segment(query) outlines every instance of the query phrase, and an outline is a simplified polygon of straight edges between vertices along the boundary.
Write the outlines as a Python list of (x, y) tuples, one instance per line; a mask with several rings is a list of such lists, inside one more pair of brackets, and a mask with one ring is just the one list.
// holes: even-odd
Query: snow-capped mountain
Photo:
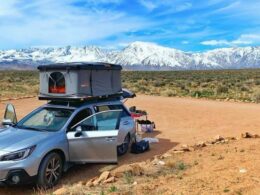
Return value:
[(40, 64), (46, 64), (60, 62), (71, 62), (94, 61), (114, 63), (123, 65), (126, 69), (159, 70), (164, 70), (173, 69), (177, 70), (200, 69), (226, 69), (230, 68), (234, 69), (239, 68), (260, 68), (260, 47), (249, 47), (227, 48), (217, 49), (200, 53), (196, 53), (184, 52), (180, 50), (160, 46), (153, 43), (141, 42), (134, 42), (121, 50), (111, 51), (105, 50), (95, 46), (75, 47), (70, 46), (57, 48), (35, 48), (15, 50), (4, 50), (0, 51), (0, 68), (34, 68)]

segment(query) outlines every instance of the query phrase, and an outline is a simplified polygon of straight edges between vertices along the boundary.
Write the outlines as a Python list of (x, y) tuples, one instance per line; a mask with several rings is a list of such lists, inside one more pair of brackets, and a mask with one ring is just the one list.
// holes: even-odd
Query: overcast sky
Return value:
[(260, 0), (152, 0), (154, 1), (146, 0), (2, 0), (0, 3), (0, 49), (11, 49), (32, 47), (61, 46), (71, 45), (75, 46), (90, 45), (97, 45), (106, 48), (121, 48), (134, 41), (138, 41), (153, 42), (161, 45), (189, 51), (200, 51), (222, 47), (251, 46), (256, 46), (260, 45)]

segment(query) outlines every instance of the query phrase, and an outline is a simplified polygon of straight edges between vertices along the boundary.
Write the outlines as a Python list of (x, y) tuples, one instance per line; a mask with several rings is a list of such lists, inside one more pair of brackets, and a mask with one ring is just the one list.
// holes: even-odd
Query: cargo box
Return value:
[(115, 96), (120, 96), (122, 92), (121, 81), (121, 72), (122, 68), (120, 65), (116, 65), (104, 63), (57, 63), (59, 64), (43, 65), (38, 67), (40, 74), (40, 88), (39, 99), (44, 100), (73, 100), (93, 98), (97, 98)]

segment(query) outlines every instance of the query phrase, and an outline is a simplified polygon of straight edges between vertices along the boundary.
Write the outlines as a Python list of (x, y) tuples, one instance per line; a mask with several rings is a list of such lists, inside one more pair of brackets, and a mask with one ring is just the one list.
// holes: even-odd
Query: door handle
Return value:
[(124, 120), (123, 125), (129, 125), (129, 121), (125, 121)]
[(116, 141), (115, 140), (115, 138), (111, 137), (107, 137), (104, 139), (108, 142)]

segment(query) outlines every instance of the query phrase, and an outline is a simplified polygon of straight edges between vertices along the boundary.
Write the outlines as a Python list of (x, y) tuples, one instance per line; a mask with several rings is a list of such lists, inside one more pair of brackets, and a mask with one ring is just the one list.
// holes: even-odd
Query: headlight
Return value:
[(34, 146), (24, 149), (14, 152), (4, 155), (0, 157), (0, 161), (15, 161), (24, 159), (28, 157), (34, 150), (36, 146)]

